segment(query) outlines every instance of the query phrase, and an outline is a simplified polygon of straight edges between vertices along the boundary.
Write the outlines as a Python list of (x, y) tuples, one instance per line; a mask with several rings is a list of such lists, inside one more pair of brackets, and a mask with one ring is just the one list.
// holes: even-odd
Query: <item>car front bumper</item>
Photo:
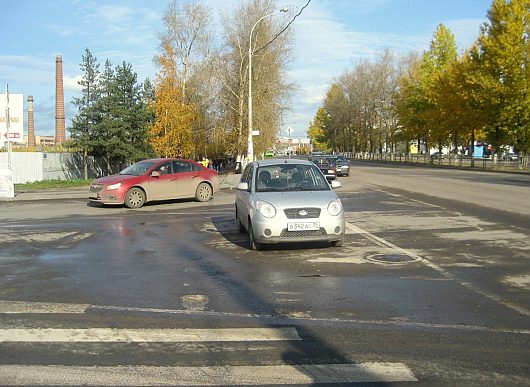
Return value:
[[(263, 244), (292, 243), (315, 241), (337, 241), (342, 239), (345, 231), (345, 223), (344, 214), (342, 213), (337, 216), (333, 216), (328, 214), (326, 209), (322, 209), (320, 217), (300, 220), (296, 219), (289, 219), (279, 212), (274, 218), (266, 218), (260, 215), (255, 216), (252, 224), (256, 241)], [(312, 230), (288, 231), (287, 226), (289, 222), (319, 222), (319, 230)]]
[(113, 190), (109, 190), (98, 188), (94, 188), (91, 186), (89, 195), (88, 200), (91, 202), (95, 202), (108, 205), (124, 205), (124, 195), (117, 189)]

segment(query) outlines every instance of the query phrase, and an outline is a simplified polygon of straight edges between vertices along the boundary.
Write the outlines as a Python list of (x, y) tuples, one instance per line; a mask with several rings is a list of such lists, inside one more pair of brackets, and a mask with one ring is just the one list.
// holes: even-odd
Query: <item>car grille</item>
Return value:
[(284, 209), (285, 216), (289, 219), (299, 219), (314, 218), (318, 218), (320, 215), (321, 209), (319, 208), (292, 208), (288, 209)]
[(102, 190), (103, 186), (101, 185), (92, 184), (90, 187), (90, 192), (100, 192)]
[(310, 237), (317, 237), (326, 236), (327, 234), (325, 228), (321, 228), (318, 230), (313, 230), (291, 231), (286, 230), (288, 229), (283, 229), (280, 235), (280, 237), (285, 238), (289, 238)]

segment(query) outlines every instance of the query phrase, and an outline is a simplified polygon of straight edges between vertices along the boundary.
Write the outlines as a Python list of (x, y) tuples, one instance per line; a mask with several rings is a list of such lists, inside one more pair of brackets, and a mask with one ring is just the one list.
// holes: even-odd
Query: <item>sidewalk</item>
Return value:
[[(74, 187), (66, 189), (53, 189), (30, 191), (15, 192), (15, 198), (0, 198), (0, 202), (25, 201), (57, 200), (60, 199), (88, 199), (89, 195), (89, 186), (83, 187)], [(220, 183), (220, 190), (234, 190), (240, 180), (241, 174), (228, 173), (226, 174), (219, 175)]]

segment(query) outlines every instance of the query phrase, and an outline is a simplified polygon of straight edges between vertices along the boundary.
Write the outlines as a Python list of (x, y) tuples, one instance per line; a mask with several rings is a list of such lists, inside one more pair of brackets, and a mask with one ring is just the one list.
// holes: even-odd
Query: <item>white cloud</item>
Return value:
[(82, 87), (80, 86), (78, 82), (82, 80), (82, 75), (77, 75), (72, 77), (67, 75), (63, 75), (63, 86), (64, 90), (72, 91), (76, 92), (81, 91)]

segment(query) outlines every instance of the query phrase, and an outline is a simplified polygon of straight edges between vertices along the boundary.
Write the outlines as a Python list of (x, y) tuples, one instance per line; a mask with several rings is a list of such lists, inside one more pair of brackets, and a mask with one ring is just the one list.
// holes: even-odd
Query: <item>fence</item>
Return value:
[[(13, 184), (20, 184), (37, 181), (48, 180), (61, 180), (84, 179), (84, 172), (83, 159), (81, 153), (51, 152), (11, 152), (11, 165), (13, 172)], [(95, 160), (93, 157), (89, 157), (88, 164), (88, 178), (92, 178), (102, 175), (102, 164), (101, 160)], [(8, 155), (5, 151), (0, 154), (0, 169), (8, 167)]]
[(344, 155), (353, 160), (360, 160), (386, 162), (392, 162), (408, 164), (440, 165), (463, 168), (473, 168), (489, 170), (522, 171), (530, 172), (529, 158), (528, 156), (505, 160), (497, 157), (487, 158), (477, 158), (471, 159), (471, 156), (453, 155), (431, 156), (427, 155), (388, 153), (352, 153)]

